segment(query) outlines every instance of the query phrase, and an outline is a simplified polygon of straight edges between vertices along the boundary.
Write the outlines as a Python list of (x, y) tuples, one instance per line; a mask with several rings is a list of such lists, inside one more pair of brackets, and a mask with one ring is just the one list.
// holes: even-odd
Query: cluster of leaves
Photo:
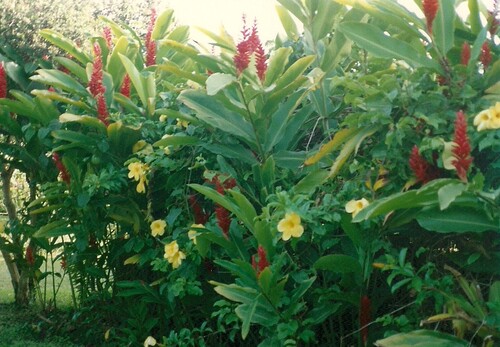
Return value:
[[(256, 26), (243, 28), (241, 41), (207, 32), (219, 54), (207, 54), (188, 44), (188, 27), (174, 25), (172, 10), (152, 14), (145, 36), (108, 18), (106, 35), (91, 38), (88, 51), (52, 30), (43, 30), (40, 35), (72, 57), (60, 56), (42, 66), (30, 80), (39, 84), (29, 93), (11, 90), (8, 98), (0, 99), (1, 131), (10, 142), (2, 147), (3, 161), (31, 174), (39, 189), (37, 197), (27, 206), (26, 215), (33, 217), (18, 230), (11, 222), (6, 232), (20, 232), (40, 249), (62, 248), (66, 270), (75, 289), (76, 324), (88, 331), (85, 343), (164, 345), (220, 345), (230, 341), (236, 345), (340, 345), (349, 344), (391, 346), (420, 342), (464, 346), (467, 340), (492, 344), (499, 339), (498, 271), (486, 265), (499, 259), (498, 129), (478, 133), (472, 126), (473, 116), (499, 102), (498, 42), (491, 28), (496, 18), (481, 26), (476, 0), (469, 0), (470, 22), (459, 19), (452, 0), (423, 1), (424, 19), (393, 2), (378, 0), (279, 0), (277, 8), (288, 39), (277, 39), (266, 56)], [(453, 322), (439, 333), (416, 329), (422, 324)], [(7, 71), (12, 80), (20, 80), (12, 64)], [(296, 20), (303, 24), (304, 33), (297, 31)]]

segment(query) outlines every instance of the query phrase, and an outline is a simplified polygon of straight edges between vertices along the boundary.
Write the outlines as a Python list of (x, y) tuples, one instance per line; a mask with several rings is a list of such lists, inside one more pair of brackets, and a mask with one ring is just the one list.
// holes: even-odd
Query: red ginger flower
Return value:
[(0, 99), (2, 98), (6, 98), (7, 96), (7, 79), (6, 72), (4, 68), (3, 63), (0, 63)]
[(67, 170), (59, 156), (57, 152), (54, 152), (52, 156), (52, 158), (60, 174), (63, 181), (68, 184), (70, 183), (70, 176)]
[(492, 59), (491, 52), (488, 42), (484, 42), (482, 46), (481, 51), (480, 60), (483, 65), (484, 69), (486, 69), (490, 64)]
[(461, 55), (461, 64), (467, 66), (469, 62), (471, 54), (471, 50), (470, 45), (466, 42), (464, 42), (462, 46)]
[(109, 115), (105, 98), (103, 93), (102, 93), (97, 96), (97, 107), (98, 119), (106, 126), (110, 125), (109, 124), (109, 119), (108, 121)]
[(196, 197), (197, 196), (193, 194), (189, 196), (189, 205), (193, 211), (194, 219), (195, 224), (202, 224), (204, 225), (208, 220), (208, 215), (204, 212), (202, 207), (200, 205)]
[(429, 166), (428, 162), (420, 155), (418, 147), (415, 145), (412, 149), (411, 156), (410, 154), (409, 164), (416, 177), (418, 182), (422, 182), (424, 184), (428, 182), (429, 180), (428, 176)]
[(458, 111), (456, 115), (455, 127), (454, 140), (455, 146), (453, 147), (452, 152), (455, 158), (452, 162), (456, 169), (458, 177), (465, 182), (467, 181), (467, 172), (471, 164), (473, 159), (470, 155), (471, 150), (467, 133), (467, 122), (463, 111)]
[(439, 4), (438, 0), (423, 0), (422, 3), (422, 9), (426, 19), (427, 29), (430, 35), (431, 33), (432, 35), (432, 26), (436, 15), (439, 8)]
[(155, 64), (156, 62), (156, 43), (152, 38), (152, 34), (156, 20), (156, 13), (155, 9), (151, 9), (151, 18), (147, 33), (145, 38), (146, 58), (146, 66), (150, 66)]
[(112, 50), (112, 36), (111, 29), (107, 26), (103, 28), (103, 35), (105, 39), (108, 49)]
[(104, 94), (105, 88), (103, 85), (103, 69), (102, 54), (101, 49), (98, 43), (96, 42), (93, 47), (95, 57), (93, 65), (92, 72), (88, 86), (91, 94), (95, 97), (100, 94)]
[(121, 94), (129, 98), (130, 98), (131, 84), (130, 76), (127, 74), (126, 74), (123, 80), (123, 82), (120, 90)]
[(259, 277), (261, 272), (267, 267), (270, 265), (267, 259), (266, 251), (265, 250), (262, 246), (263, 245), (259, 245), (257, 251), (258, 261), (256, 261), (255, 256), (256, 255), (252, 255), (252, 266), (255, 270), (257, 274), (257, 277)]
[[(223, 233), (227, 239), (229, 235), (229, 229), (231, 221), (230, 214), (228, 210), (218, 204), (215, 209), (216, 216), (217, 222)], [(236, 187), (236, 182), (234, 178), (226, 178), (221, 183), (220, 175), (216, 175), (211, 181), (216, 187), (217, 192), (222, 195), (224, 195), (226, 189), (230, 189)]]
[(241, 32), (243, 37), (237, 46), (237, 52), (233, 59), (238, 74), (241, 74), (249, 65), (251, 55), (255, 53), (255, 65), (259, 79), (262, 81), (265, 79), (265, 74), (267, 69), (266, 56), (261, 42), (258, 33), (256, 22), (255, 21), (250, 33), (246, 25), (245, 17), (243, 17), (244, 26)]

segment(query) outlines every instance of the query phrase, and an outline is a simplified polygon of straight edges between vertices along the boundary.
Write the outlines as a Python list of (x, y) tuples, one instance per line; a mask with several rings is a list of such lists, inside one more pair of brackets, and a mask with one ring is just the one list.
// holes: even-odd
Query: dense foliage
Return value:
[[(278, 0), (278, 12), (288, 37), (266, 45), (259, 40), (257, 23), (244, 23), (240, 39), (208, 33), (215, 50), (203, 52), (189, 44), (189, 27), (173, 25), (173, 11), (152, 12), (144, 35), (105, 17), (103, 35), (92, 37), (83, 48), (53, 30), (42, 30), (39, 35), (66, 53), (42, 64), (28, 82), (11, 62), (4, 62), (0, 77), (8, 75), (8, 93), (0, 94), (0, 130), (5, 141), (0, 147), (4, 169), (13, 167), (27, 174), (32, 192), (18, 219), (8, 221), (0, 247), (12, 254), (38, 288), (46, 277), (68, 276), (73, 289), (74, 319), (81, 343), (97, 345), (236, 346), (353, 345), (401, 346), (408, 344), (463, 346), (470, 344), (492, 346), (500, 340), (500, 273), (496, 265), (500, 260), (500, 175), (500, 74), (497, 7), (483, 13), (489, 21), (481, 22), (477, 0), (470, 0), (467, 20), (457, 16), (455, 0), (422, 1), (423, 19), (393, 2), (382, 0)], [(61, 261), (63, 273), (39, 267)], [(304, 32), (298, 32), (296, 21), (303, 24)]]

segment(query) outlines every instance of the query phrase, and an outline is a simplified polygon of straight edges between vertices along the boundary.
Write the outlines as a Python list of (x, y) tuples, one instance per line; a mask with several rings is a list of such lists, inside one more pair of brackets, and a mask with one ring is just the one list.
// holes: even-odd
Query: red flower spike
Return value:
[(97, 108), (98, 118), (106, 127), (109, 126), (109, 119), (108, 121), (109, 115), (105, 98), (103, 93), (102, 93), (97, 96)]
[(418, 147), (415, 145), (412, 150), (409, 161), (409, 165), (416, 177), (418, 182), (422, 182), (424, 184), (429, 181), (427, 173), (429, 169), (429, 165), (425, 159), (420, 155)]
[(103, 30), (103, 35), (106, 41), (108, 49), (111, 50), (112, 48), (112, 36), (111, 29), (108, 27), (104, 27)]
[(237, 52), (233, 59), (238, 75), (242, 73), (249, 65), (251, 55), (255, 53), (255, 65), (259, 79), (263, 82), (267, 68), (266, 56), (259, 37), (256, 22), (254, 22), (251, 31), (246, 27), (245, 17), (243, 17), (243, 21), (244, 25), (242, 31), (242, 39), (237, 46)]
[(215, 208), (215, 211), (218, 225), (221, 229), (226, 239), (229, 239), (229, 231), (231, 220), (229, 211), (227, 210), (223, 207), (219, 205)]
[(4, 68), (3, 63), (0, 63), (0, 99), (2, 98), (6, 98), (7, 96), (7, 79), (6, 72)]
[(59, 156), (57, 152), (54, 152), (52, 156), (52, 158), (60, 174), (63, 181), (68, 184), (70, 183), (70, 176), (62, 161)]
[(371, 321), (371, 302), (368, 296), (364, 295), (360, 300), (360, 306), (359, 319), (361, 337), (363, 342), (363, 346), (367, 346), (368, 338), (368, 326)]
[(467, 66), (469, 62), (471, 54), (471, 49), (470, 45), (466, 42), (464, 42), (462, 46), (461, 55), (461, 64)]
[(123, 82), (120, 91), (121, 94), (129, 98), (130, 98), (131, 87), (131, 83), (130, 76), (127, 74), (126, 74), (123, 80)]
[(427, 29), (430, 35), (431, 33), (432, 35), (432, 26), (436, 15), (439, 8), (439, 4), (438, 0), (423, 0), (422, 3), (422, 8), (424, 15), (426, 19)]
[(26, 250), (25, 259), (29, 266), (33, 266), (35, 263), (35, 258), (32, 246), (30, 245), (29, 245)]
[(487, 69), (490, 64), (492, 59), (490, 47), (488, 43), (489, 42), (484, 42), (482, 46), (481, 51), (480, 60), (483, 65), (484, 69)]
[(104, 93), (104, 89), (102, 81), (103, 77), (103, 71), (102, 54), (101, 49), (98, 43), (96, 42), (93, 47), (94, 55), (95, 56), (93, 64), (92, 73), (89, 82), (88, 86), (91, 94), (95, 97), (100, 94)]
[(465, 182), (467, 181), (467, 172), (471, 164), (473, 159), (470, 155), (471, 150), (469, 140), (467, 134), (467, 123), (466, 118), (463, 111), (458, 111), (456, 115), (454, 141), (456, 145), (453, 147), (452, 152), (455, 158), (452, 162), (456, 169), (458, 177)]
[(258, 251), (259, 260), (258, 263), (258, 274), (260, 274), (264, 269), (270, 265), (267, 259), (267, 255), (265, 249), (260, 245), (259, 244)]
[(151, 18), (147, 33), (145, 38), (146, 58), (146, 66), (150, 66), (155, 64), (156, 62), (156, 43), (152, 38), (152, 34), (156, 20), (156, 13), (155, 9), (151, 9)]
[(193, 212), (195, 225), (196, 224), (202, 224), (204, 225), (208, 220), (208, 216), (203, 210), (198, 201), (196, 197), (197, 196), (193, 194), (189, 196), (188, 201), (189, 199), (189, 204)]

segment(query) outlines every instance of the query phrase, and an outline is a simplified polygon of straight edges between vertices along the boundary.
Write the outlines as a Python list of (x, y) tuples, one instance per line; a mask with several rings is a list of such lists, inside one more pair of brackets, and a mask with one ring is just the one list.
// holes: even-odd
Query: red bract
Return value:
[(200, 205), (196, 197), (197, 196), (193, 194), (189, 196), (189, 204), (193, 212), (195, 225), (196, 224), (202, 224), (204, 225), (208, 220), (208, 215), (204, 212), (202, 207)]
[(488, 42), (484, 42), (482, 46), (481, 51), (480, 60), (483, 65), (484, 69), (486, 69), (490, 64), (492, 59), (491, 52)]
[(105, 98), (103, 93), (102, 93), (97, 96), (97, 104), (98, 118), (104, 125), (108, 126), (109, 124), (109, 119), (108, 121), (109, 115)]
[(54, 152), (52, 156), (52, 158), (60, 174), (63, 181), (68, 184), (70, 183), (70, 176), (62, 161), (59, 156), (57, 152)]
[(121, 94), (129, 98), (130, 98), (130, 93), (131, 83), (130, 76), (127, 74), (126, 74), (123, 80), (123, 82), (120, 90)]
[(367, 345), (368, 337), (368, 326), (371, 321), (371, 302), (368, 296), (364, 295), (360, 300), (360, 308), (359, 319), (361, 336), (363, 343), (364, 347), (365, 346)]
[(4, 68), (3, 63), (0, 63), (0, 98), (6, 98), (7, 96), (7, 78), (6, 73)]
[(471, 50), (470, 45), (466, 42), (464, 42), (462, 46), (461, 55), (461, 64), (467, 66), (469, 62), (471, 54)]
[(103, 35), (106, 41), (108, 49), (112, 50), (112, 36), (111, 29), (108, 27), (104, 27), (103, 30)]
[(455, 158), (452, 163), (456, 167), (457, 174), (460, 179), (465, 182), (467, 181), (467, 172), (471, 164), (473, 159), (470, 155), (471, 150), (467, 133), (467, 122), (463, 111), (459, 111), (456, 115), (454, 139), (455, 145), (452, 150), (452, 152)]
[(98, 43), (94, 43), (93, 49), (95, 57), (93, 64), (92, 72), (88, 86), (91, 94), (95, 97), (100, 94), (104, 92), (104, 87), (102, 82), (103, 76), (103, 71), (102, 54), (101, 49)]
[(424, 184), (429, 181), (428, 176), (429, 165), (425, 159), (420, 155), (418, 147), (415, 145), (412, 150), (409, 161), (409, 165), (416, 177), (418, 182), (422, 182)]
[(242, 39), (237, 46), (237, 52), (233, 59), (238, 75), (242, 73), (249, 65), (251, 55), (255, 53), (255, 65), (259, 79), (263, 82), (267, 68), (266, 56), (262, 44), (258, 35), (258, 30), (255, 21), (250, 33), (250, 31), (246, 26), (245, 17), (243, 17), (244, 26), (241, 32), (242, 34)]
[(152, 34), (154, 27), (156, 19), (156, 13), (155, 9), (152, 9), (151, 14), (151, 18), (147, 33), (145, 38), (146, 58), (146, 66), (150, 66), (155, 64), (156, 62), (156, 43), (152, 38)]
[(432, 26), (436, 15), (439, 8), (439, 4), (438, 0), (423, 0), (422, 3), (422, 8), (424, 15), (426, 19), (427, 29), (430, 35), (431, 33), (432, 35)]
[(229, 231), (231, 220), (229, 211), (225, 209), (225, 208), (219, 205), (215, 208), (215, 211), (218, 225), (221, 229), (223, 233), (226, 238), (229, 238)]
[(259, 277), (261, 272), (267, 267), (270, 265), (267, 259), (267, 257), (265, 249), (260, 245), (259, 244), (257, 252), (258, 260), (257, 262), (255, 259), (255, 255), (252, 255), (252, 266), (256, 272), (257, 273), (257, 277)]

